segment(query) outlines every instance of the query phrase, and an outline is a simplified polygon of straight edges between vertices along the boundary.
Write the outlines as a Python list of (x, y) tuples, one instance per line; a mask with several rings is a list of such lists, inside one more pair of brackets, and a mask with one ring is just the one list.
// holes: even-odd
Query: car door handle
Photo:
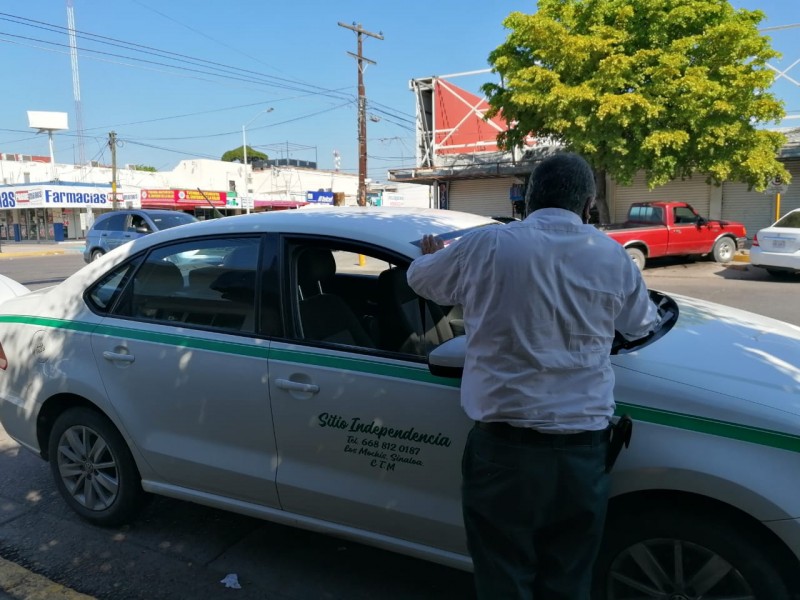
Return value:
[(308, 393), (315, 393), (319, 392), (319, 386), (314, 384), (301, 383), (285, 379), (276, 379), (275, 383), (278, 388), (289, 391), (296, 391)]
[(115, 361), (133, 363), (135, 359), (134, 355), (128, 354), (119, 353), (108, 351), (104, 351), (102, 356), (106, 359), (111, 361)]

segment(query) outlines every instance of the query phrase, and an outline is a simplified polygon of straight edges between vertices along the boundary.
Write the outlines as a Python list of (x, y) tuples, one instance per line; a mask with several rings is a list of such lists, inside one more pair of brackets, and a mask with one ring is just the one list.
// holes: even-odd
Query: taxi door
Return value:
[[(362, 331), (341, 331), (341, 324), (351, 320), (337, 299), (316, 297), (310, 288), (303, 292), (296, 277), (295, 252), (287, 248), (285, 259), (288, 311), (296, 339), (274, 340), (270, 352), (270, 392), (278, 453), (277, 487), (282, 509), (290, 512), (462, 554), (466, 553), (460, 502), (460, 463), (466, 436), (471, 425), (460, 408), (458, 381), (430, 376), (424, 357), (386, 351), (361, 337)], [(298, 321), (299, 302), (319, 309), (318, 319), (304, 311), (305, 329)], [(377, 281), (378, 273), (365, 274), (359, 294), (368, 294), (370, 276)], [(319, 282), (321, 289), (332, 289), (332, 282)]]

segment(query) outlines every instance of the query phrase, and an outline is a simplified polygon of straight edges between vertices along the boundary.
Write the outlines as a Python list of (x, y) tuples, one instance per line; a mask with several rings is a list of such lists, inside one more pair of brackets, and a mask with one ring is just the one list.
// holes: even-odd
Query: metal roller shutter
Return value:
[(760, 229), (768, 226), (773, 222), (774, 200), (773, 196), (749, 190), (747, 185), (743, 183), (725, 182), (723, 186), (722, 207), (721, 214), (723, 220), (740, 221), (745, 225), (749, 240)]
[(781, 195), (781, 199), (780, 210), (781, 216), (785, 215), (789, 211), (800, 207), (800, 161), (787, 161), (785, 165), (792, 177), (792, 181), (788, 187), (787, 192)]
[(513, 178), (494, 178), (489, 179), (454, 180), (450, 182), (449, 196), (450, 204), (450, 209), (487, 216), (512, 216), (512, 206), (510, 198), (510, 188), (517, 180)]
[(639, 172), (634, 178), (631, 186), (623, 186), (613, 182), (612, 196), (615, 204), (610, 209), (613, 222), (620, 223), (626, 220), (630, 205), (636, 202), (667, 201), (676, 201), (689, 202), (700, 215), (708, 217), (710, 205), (710, 187), (705, 181), (704, 177), (697, 177), (683, 181), (672, 181), (651, 191), (647, 187), (646, 180), (644, 172)]
[[(775, 220), (775, 195), (767, 194), (748, 190), (746, 184), (726, 182), (723, 186), (722, 219), (734, 220), (743, 222), (747, 229), (749, 240), (761, 229), (770, 226)], [(781, 194), (780, 217), (796, 208), (800, 208), (800, 161), (787, 161), (785, 165), (792, 176), (792, 182), (785, 193)]]

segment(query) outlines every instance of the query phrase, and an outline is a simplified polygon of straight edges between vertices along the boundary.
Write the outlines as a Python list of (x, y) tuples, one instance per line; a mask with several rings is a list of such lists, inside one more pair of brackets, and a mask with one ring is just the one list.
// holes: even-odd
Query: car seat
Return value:
[(455, 336), (442, 307), (428, 300), (423, 300), (408, 286), (405, 269), (392, 268), (382, 272), (379, 276), (378, 284), (379, 292), (379, 316), (383, 347), (389, 350), (425, 356), (433, 348)]
[(297, 277), (299, 300), (299, 315), (304, 339), (372, 348), (375, 344), (353, 311), (341, 297), (325, 292), (326, 284), (331, 284), (336, 272), (336, 263), (331, 250), (323, 248), (308, 247), (301, 250), (297, 262)]

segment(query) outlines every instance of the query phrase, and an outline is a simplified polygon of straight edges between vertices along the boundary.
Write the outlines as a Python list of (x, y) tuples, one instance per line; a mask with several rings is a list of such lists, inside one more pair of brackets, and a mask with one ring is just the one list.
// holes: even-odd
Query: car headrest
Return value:
[(298, 280), (300, 285), (304, 290), (313, 288), (319, 282), (326, 282), (334, 277), (336, 270), (336, 264), (332, 253), (329, 249), (321, 248), (305, 248), (300, 255), (298, 261)]

